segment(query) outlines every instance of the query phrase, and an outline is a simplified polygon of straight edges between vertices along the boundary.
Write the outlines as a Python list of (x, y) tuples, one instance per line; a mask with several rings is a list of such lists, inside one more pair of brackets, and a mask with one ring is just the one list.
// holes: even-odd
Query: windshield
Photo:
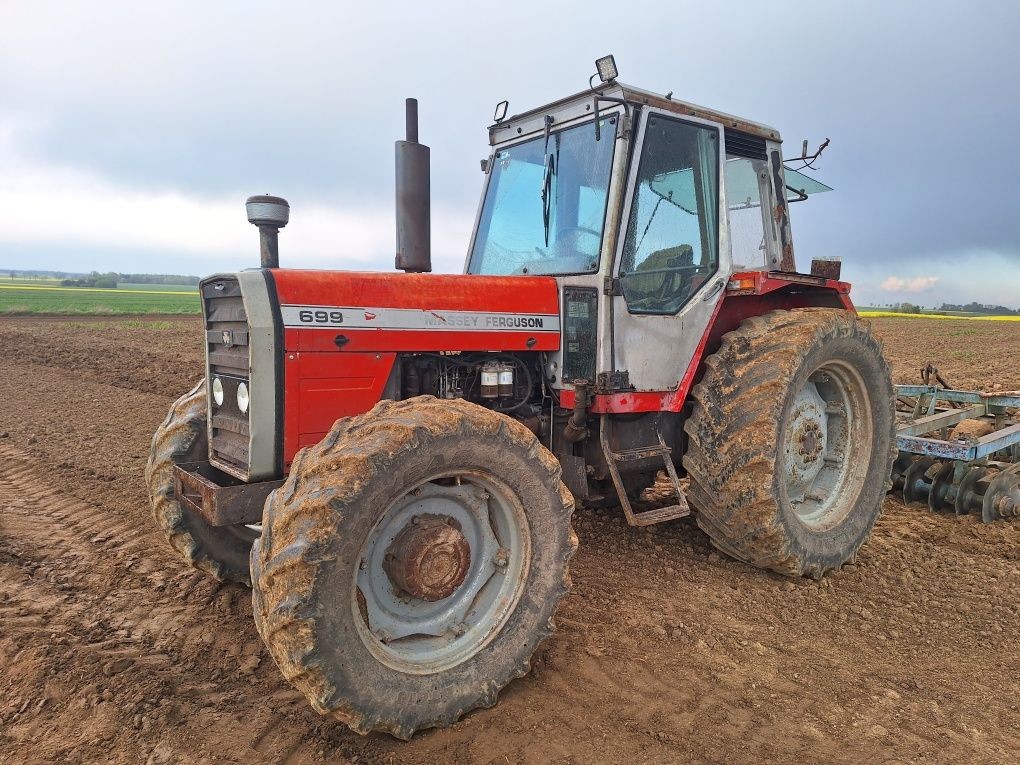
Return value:
[(493, 156), (491, 173), (467, 272), (478, 274), (560, 274), (593, 272), (598, 269), (610, 173), (613, 158), (616, 116), (601, 118), (601, 140), (596, 141), (594, 121), (498, 150)]

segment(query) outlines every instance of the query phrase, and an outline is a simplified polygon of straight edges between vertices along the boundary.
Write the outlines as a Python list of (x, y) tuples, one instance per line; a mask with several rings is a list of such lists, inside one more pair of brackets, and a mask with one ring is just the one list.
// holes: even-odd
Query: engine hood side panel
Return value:
[(518, 350), (555, 351), (560, 345), (559, 301), (556, 280), (549, 277), (410, 274), (325, 271), (273, 270), (272, 274), (277, 287), (286, 351), (366, 352), (371, 351), (421, 351)]

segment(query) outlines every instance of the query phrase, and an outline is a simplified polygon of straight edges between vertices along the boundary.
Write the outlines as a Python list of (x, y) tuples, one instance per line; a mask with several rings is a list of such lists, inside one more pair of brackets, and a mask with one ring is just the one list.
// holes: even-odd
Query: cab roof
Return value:
[[(516, 128), (516, 134), (533, 132), (532, 124), (551, 111), (555, 111), (574, 103), (581, 103), (592, 100), (596, 95), (618, 98), (637, 105), (648, 105), (678, 114), (720, 123), (726, 128), (780, 143), (781, 138), (778, 130), (767, 125), (641, 89), (614, 80), (600, 87), (579, 92), (570, 96), (506, 118), (490, 126), (490, 142), (494, 144), (511, 137), (510, 128)], [(607, 103), (602, 108), (611, 108), (613, 104)]]

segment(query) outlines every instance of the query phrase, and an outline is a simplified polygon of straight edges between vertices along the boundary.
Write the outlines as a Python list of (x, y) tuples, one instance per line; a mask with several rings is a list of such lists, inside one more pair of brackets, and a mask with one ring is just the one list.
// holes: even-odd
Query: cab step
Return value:
[(671, 449), (666, 446), (651, 446), (649, 447), (628, 449), (617, 452), (613, 452), (613, 459), (618, 463), (622, 462), (633, 461), (659, 456), (664, 457), (671, 454)]
[[(690, 515), (691, 511), (685, 500), (685, 505), (672, 505), (636, 513), (631, 512), (627, 517), (628, 523), (633, 526), (647, 526), (683, 517)], [(625, 516), (627, 511), (625, 508)]]
[[(656, 435), (659, 443), (647, 446), (616, 451), (612, 450), (609, 440), (610, 417), (604, 414), (601, 418), (600, 429), (600, 441), (618, 497), (628, 524), (632, 526), (647, 526), (690, 515), (691, 510), (681, 486), (671, 456), (672, 450), (665, 443), (660, 431), (656, 427)], [(662, 458), (666, 472), (678, 500), (676, 504), (635, 513), (622, 481), (618, 467), (619, 463), (646, 459), (654, 457)]]

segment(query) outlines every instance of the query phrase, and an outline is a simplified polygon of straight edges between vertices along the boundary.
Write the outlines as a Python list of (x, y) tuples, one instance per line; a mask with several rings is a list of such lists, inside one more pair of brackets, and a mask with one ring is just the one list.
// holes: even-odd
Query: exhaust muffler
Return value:
[(418, 104), (416, 99), (409, 97), (406, 101), (406, 139), (396, 141), (395, 148), (396, 187), (396, 249), (395, 268), (409, 272), (431, 272), (430, 225), (430, 148), (418, 142)]

